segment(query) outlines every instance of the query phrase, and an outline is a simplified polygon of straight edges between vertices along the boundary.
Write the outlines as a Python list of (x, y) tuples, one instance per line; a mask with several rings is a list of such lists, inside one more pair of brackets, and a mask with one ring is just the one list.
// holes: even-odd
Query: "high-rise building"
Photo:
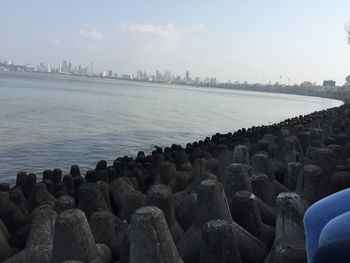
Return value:
[(71, 73), (72, 71), (72, 64), (73, 63), (69, 62), (68, 67), (68, 73)]
[(140, 80), (143, 79), (142, 72), (143, 71), (138, 69), (137, 71), (136, 78), (136, 79)]
[(165, 71), (164, 76), (164, 80), (168, 82), (172, 81), (171, 80), (171, 71), (169, 70), (170, 71)]
[(345, 25), (345, 29), (347, 33), (347, 38), (349, 46), (350, 44), (350, 22), (349, 22)]
[(109, 70), (108, 73), (108, 77), (111, 78), (113, 77), (113, 73), (112, 70)]
[(159, 71), (158, 69), (156, 72), (155, 80), (157, 81), (161, 81), (162, 77), (160, 72)]
[(146, 71), (144, 71), (142, 77), (143, 79), (147, 79), (148, 77), (148, 75)]
[(324, 80), (323, 82), (323, 86), (330, 87), (335, 87), (336, 83), (336, 81), (332, 80)]
[(190, 75), (188, 69), (186, 72), (186, 78), (184, 78), (188, 81), (190, 79)]
[(68, 73), (68, 64), (66, 60), (64, 60), (62, 64), (61, 74), (62, 73)]
[(91, 70), (90, 75), (93, 76), (93, 62), (91, 62), (90, 72)]

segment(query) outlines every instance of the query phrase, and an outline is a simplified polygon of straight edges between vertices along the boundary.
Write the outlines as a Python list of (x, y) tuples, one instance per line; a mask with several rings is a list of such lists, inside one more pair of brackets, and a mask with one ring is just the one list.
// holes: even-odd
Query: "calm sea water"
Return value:
[(151, 151), (155, 145), (165, 147), (173, 143), (182, 144), (199, 140), (218, 132), (224, 133), (246, 127), (277, 122), (294, 116), (341, 105), (340, 101), (321, 98), (210, 88), (200, 88), (161, 84), (142, 83), (126, 81), (91, 79), (79, 77), (26, 73), (0, 72), (0, 182), (13, 182), (18, 171), (36, 172), (40, 177), (44, 169), (60, 168), (67, 173), (72, 164), (79, 164), (83, 171), (94, 167), (98, 160), (105, 159), (110, 162), (119, 156), (128, 155), (135, 156), (138, 150)]

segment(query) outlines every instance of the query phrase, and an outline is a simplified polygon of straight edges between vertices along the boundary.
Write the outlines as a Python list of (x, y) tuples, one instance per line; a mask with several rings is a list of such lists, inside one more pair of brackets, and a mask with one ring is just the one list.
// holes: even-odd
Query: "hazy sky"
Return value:
[(344, 28), (345, 23), (350, 21), (350, 0), (226, 0), (170, 0), (88, 1), (72, 0), (68, 1), (2, 0), (0, 4), (0, 59), (12, 59), (16, 62), (37, 64), (41, 62), (60, 65), (65, 58), (75, 64), (88, 66), (92, 60), (96, 71), (110, 69), (118, 73), (135, 73), (137, 69), (143, 69), (152, 74), (158, 69), (162, 71), (169, 69), (174, 74), (185, 75), (185, 71), (189, 69), (191, 77), (197, 76), (201, 77), (212, 76), (224, 81), (275, 82), (282, 76), (282, 82), (286, 83), (289, 77), (291, 83), (299, 83), (304, 80), (320, 82), (325, 79), (332, 79), (343, 85), (345, 76), (350, 74), (350, 47), (347, 43), (347, 35)]

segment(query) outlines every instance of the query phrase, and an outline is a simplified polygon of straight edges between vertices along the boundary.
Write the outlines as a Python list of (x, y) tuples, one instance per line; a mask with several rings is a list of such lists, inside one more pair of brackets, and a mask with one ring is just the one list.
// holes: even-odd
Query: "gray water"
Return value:
[(40, 177), (44, 169), (61, 168), (64, 172), (68, 172), (72, 164), (79, 164), (83, 171), (94, 167), (98, 160), (105, 159), (111, 163), (116, 157), (126, 155), (135, 156), (139, 150), (150, 152), (155, 145), (163, 147), (175, 143), (184, 145), (189, 142), (198, 141), (217, 132), (224, 133), (251, 126), (275, 123), (294, 116), (341, 105), (341, 101), (312, 97), (211, 88), (201, 88), (163, 84), (144, 83), (115, 80), (104, 80), (70, 76), (27, 73), (0, 72), (0, 182), (13, 182), (18, 171), (36, 172)]

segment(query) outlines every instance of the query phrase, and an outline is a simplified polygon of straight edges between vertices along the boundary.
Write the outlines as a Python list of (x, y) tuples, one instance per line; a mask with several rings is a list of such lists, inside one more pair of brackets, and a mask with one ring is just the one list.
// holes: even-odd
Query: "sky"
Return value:
[(223, 82), (227, 80), (254, 83), (281, 82), (285, 84), (298, 84), (303, 81), (321, 82), (326, 79), (336, 80), (338, 85), (345, 83), (345, 77), (350, 74), (350, 45), (348, 45), (345, 24), (350, 21), (350, 0), (243, 0), (135, 0), (121, 1), (63, 0), (59, 1), (35, 0), (0, 0), (0, 60), (12, 60), (16, 63), (38, 64), (42, 62), (60, 66), (63, 60), (71, 61), (75, 65), (89, 66), (92, 61), (96, 72), (110, 69), (119, 74), (135, 74), (138, 68), (153, 74), (157, 71), (171, 70), (172, 74), (184, 76), (187, 69), (190, 73), (190, 77), (214, 77)]

